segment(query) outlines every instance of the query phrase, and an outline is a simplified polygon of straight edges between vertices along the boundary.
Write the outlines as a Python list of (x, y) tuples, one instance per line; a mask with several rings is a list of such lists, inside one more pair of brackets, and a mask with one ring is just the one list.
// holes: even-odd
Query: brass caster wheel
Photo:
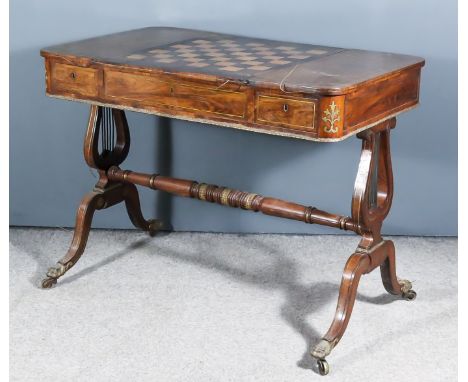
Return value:
[(402, 297), (407, 300), (410, 301), (416, 299), (417, 295), (417, 293), (413, 290), (409, 290), (409, 291), (402, 294)]
[(151, 237), (156, 235), (158, 231), (162, 228), (163, 224), (160, 220), (154, 219), (150, 220), (149, 219), (148, 232)]
[(45, 278), (47, 279), (43, 279), (41, 283), (41, 287), (44, 289), (48, 289), (50, 288), (57, 283), (57, 279), (55, 278)]
[(328, 374), (329, 372), (329, 366), (328, 362), (324, 359), (318, 359), (317, 361), (317, 365), (319, 374), (323, 376)]

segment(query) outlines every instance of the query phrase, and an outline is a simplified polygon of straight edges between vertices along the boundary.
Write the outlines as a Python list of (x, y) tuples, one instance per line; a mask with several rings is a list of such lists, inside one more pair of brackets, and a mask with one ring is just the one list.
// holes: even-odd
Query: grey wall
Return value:
[[(388, 234), (457, 235), (457, 1), (423, 0), (300, 1), (246, 0), (227, 1), (213, 0), (182, 1), (168, 0), (83, 0), (74, 4), (61, 0), (14, 0), (10, 4), (10, 221), (11, 225), (58, 226), (73, 226), (76, 206), (83, 194), (91, 189), (96, 179), (82, 159), (82, 143), (89, 108), (84, 104), (46, 98), (44, 94), (44, 68), (38, 49), (48, 45), (146, 26), (176, 26), (292, 41), (413, 54), (427, 58), (422, 78), (421, 107), (398, 118), (398, 127), (393, 133), (393, 158), (396, 192), (392, 210), (383, 229)], [(348, 214), (361, 143), (355, 137), (336, 144), (319, 144), (153, 117), (129, 112), (133, 142), (125, 168), (150, 172), (157, 172), (230, 186), (317, 206), (331, 212)], [(175, 230), (257, 232), (336, 233), (330, 229), (293, 222), (143, 190), (141, 194), (146, 216), (158, 215), (170, 220)], [(124, 228), (131, 226), (121, 205), (97, 214), (94, 226)]]

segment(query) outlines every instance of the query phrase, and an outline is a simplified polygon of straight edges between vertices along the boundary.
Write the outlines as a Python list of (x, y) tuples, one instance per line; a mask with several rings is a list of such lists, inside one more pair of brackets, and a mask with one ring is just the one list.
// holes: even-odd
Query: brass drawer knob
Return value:
[(284, 105), (283, 103), (283, 111), (286, 112), (288, 111), (289, 107), (289, 105), (285, 103)]
[(74, 81), (76, 78), (76, 73), (74, 72), (73, 71), (70, 75), (70, 76)]

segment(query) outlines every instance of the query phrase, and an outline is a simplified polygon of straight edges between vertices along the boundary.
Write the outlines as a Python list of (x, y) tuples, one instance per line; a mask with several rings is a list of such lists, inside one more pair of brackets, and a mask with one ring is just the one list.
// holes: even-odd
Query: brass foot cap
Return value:
[(322, 339), (315, 347), (311, 352), (312, 357), (313, 357), (320, 360), (324, 360), (324, 358), (330, 354), (333, 348), (332, 344), (326, 340)]
[(154, 236), (163, 226), (163, 225), (162, 221), (155, 219), (151, 219), (153, 220), (149, 220), (148, 229), (150, 236)]
[(405, 293), (412, 289), (412, 283), (408, 280), (402, 279), (398, 279), (398, 283), (400, 284), (402, 294), (403, 293)]
[(415, 291), (413, 290), (412, 289), (412, 284), (410, 281), (402, 279), (398, 279), (398, 283), (400, 284), (401, 288), (401, 294), (403, 298), (410, 301), (415, 299), (417, 295)]

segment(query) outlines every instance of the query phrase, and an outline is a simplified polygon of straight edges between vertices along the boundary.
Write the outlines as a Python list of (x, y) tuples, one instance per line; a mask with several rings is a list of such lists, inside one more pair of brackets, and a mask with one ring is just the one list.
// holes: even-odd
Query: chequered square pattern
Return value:
[(295, 64), (301, 61), (316, 58), (329, 52), (324, 49), (314, 49), (296, 44), (287, 45), (283, 43), (279, 44), (259, 42), (253, 42), (249, 39), (244, 40), (240, 39), (220, 39), (216, 40), (196, 39), (152, 49), (127, 56), (128, 60), (133, 62), (148, 61), (155, 65), (173, 64), (182, 67), (186, 67), (187, 71), (196, 68), (207, 68), (211, 67), (223, 72), (236, 72), (249, 74), (267, 70), (281, 66)]

